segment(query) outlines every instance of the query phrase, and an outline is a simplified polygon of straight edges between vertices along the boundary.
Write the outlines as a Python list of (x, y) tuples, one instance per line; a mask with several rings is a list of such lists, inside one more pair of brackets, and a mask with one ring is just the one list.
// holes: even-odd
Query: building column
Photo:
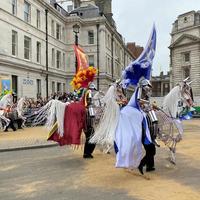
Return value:
[(161, 96), (163, 96), (163, 82), (161, 80), (161, 90), (160, 93), (161, 91)]

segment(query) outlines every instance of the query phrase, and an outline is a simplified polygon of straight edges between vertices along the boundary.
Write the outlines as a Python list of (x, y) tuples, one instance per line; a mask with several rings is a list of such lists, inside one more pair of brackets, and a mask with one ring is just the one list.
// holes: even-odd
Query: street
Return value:
[(65, 150), (67, 148), (53, 147), (51, 148), (30, 150), (2, 153), (0, 155), (1, 162), (0, 171), (0, 199), (5, 200), (12, 200), (17, 199), (22, 200), (33, 199), (37, 200), (42, 199), (55, 200), (70, 199), (68, 200), (89, 199), (134, 199), (127, 196), (125, 191), (113, 189), (109, 190), (91, 185), (92, 183), (85, 182), (81, 177), (83, 173), (87, 176), (92, 176), (96, 177), (100, 176), (99, 171), (95, 170), (91, 173), (87, 169), (87, 162), (94, 162), (91, 160), (84, 160), (79, 156), (73, 154), (70, 150)]
[(0, 199), (5, 200), (25, 200), (29, 199), (34, 200), (87, 200), (93, 199), (100, 200), (133, 200), (150, 199), (154, 200), (160, 198), (167, 200), (189, 200), (200, 200), (200, 147), (199, 143), (200, 139), (199, 129), (200, 127), (199, 120), (185, 121), (185, 131), (184, 138), (177, 146), (177, 166), (171, 164), (167, 161), (168, 151), (163, 145), (157, 149), (156, 162), (156, 172), (146, 173), (142, 177), (138, 172), (138, 170), (130, 171), (115, 168), (115, 156), (113, 152), (110, 154), (103, 154), (97, 147), (94, 155), (94, 159), (86, 160), (82, 159), (82, 145), (77, 151), (65, 146), (61, 148), (58, 146), (54, 147), (5, 152), (0, 152)]

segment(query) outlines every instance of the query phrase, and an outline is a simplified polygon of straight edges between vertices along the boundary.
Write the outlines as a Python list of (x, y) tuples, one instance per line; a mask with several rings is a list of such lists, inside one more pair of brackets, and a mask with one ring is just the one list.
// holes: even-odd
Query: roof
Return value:
[(70, 14), (74, 14), (75, 13), (82, 18), (91, 18), (100, 16), (99, 12), (99, 8), (97, 6), (90, 4), (89, 4), (86, 6), (79, 7), (70, 12)]

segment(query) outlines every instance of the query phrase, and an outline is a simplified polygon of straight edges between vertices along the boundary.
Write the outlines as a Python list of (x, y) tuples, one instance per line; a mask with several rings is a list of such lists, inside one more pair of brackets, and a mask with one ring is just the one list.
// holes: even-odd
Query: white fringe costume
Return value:
[(33, 126), (35, 126), (39, 124), (45, 119), (47, 118), (46, 124), (45, 125), (48, 130), (51, 130), (56, 121), (57, 121), (58, 125), (58, 134), (62, 137), (64, 134), (64, 121), (65, 107), (70, 104), (68, 103), (62, 103), (61, 101), (57, 100), (52, 100), (50, 101), (38, 111), (37, 116), (34, 120), (33, 122)]
[(113, 146), (114, 142), (116, 128), (118, 123), (120, 110), (118, 103), (116, 101), (116, 94), (117, 90), (115, 85), (111, 85), (106, 94), (103, 98), (102, 101), (104, 104), (105, 105), (103, 113), (99, 123), (95, 128), (95, 132), (93, 136), (91, 137), (90, 142), (93, 143), (102, 145), (106, 147), (108, 147)]

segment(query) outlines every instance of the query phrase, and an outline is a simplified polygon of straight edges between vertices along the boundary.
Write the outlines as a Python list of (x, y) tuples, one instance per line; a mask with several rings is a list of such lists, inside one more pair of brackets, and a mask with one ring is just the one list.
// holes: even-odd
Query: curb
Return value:
[(17, 147), (11, 148), (0, 149), (0, 153), (3, 152), (17, 151), (26, 150), (35, 149), (46, 148), (58, 146), (58, 144), (54, 143), (56, 144), (46, 144), (40, 145), (26, 146)]

